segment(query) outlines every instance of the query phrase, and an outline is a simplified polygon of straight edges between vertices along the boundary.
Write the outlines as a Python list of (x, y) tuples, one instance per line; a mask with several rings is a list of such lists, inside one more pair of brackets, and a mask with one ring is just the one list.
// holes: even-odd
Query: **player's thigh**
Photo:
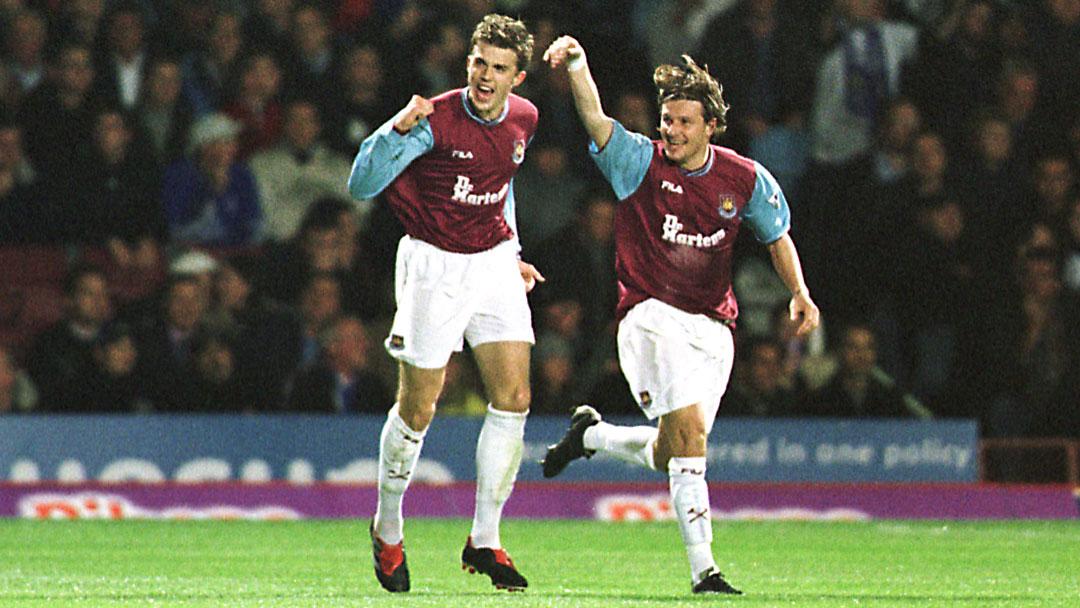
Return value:
[(527, 411), (530, 400), (530, 390), (529, 377), (531, 345), (527, 342), (487, 342), (473, 347), (474, 357), (489, 399), (496, 409), (519, 412)]
[(620, 365), (637, 402), (647, 417), (653, 419), (694, 404), (700, 404), (705, 421), (706, 431), (710, 429), (729, 379), (734, 355), (733, 339), (729, 328), (719, 321), (700, 315), (690, 314), (656, 300), (648, 300), (634, 307), (619, 324), (618, 343)]
[(399, 245), (395, 273), (395, 294), (397, 306), (390, 332), (385, 342), (385, 348), (392, 357), (411, 366), (427, 369), (439, 369), (445, 367), (452, 353), (461, 349), (465, 330), (474, 311), (474, 302), (466, 282), (470, 266), (467, 256), (445, 252), (422, 242), (404, 236)]

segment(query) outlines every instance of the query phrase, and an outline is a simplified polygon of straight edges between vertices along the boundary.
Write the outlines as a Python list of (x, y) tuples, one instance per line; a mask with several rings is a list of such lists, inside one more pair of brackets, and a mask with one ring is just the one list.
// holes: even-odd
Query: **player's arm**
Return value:
[(415, 159), (432, 149), (434, 145), (434, 136), (427, 118), (434, 110), (432, 102), (415, 94), (408, 104), (397, 114), (381, 126), (364, 140), (354, 161), (348, 183), (349, 192), (355, 199), (370, 199), (377, 195), (391, 183)]
[(802, 319), (797, 333), (804, 334), (816, 328), (820, 320), (820, 312), (810, 297), (796, 248), (789, 234), (790, 222), (790, 209), (781, 188), (772, 175), (761, 165), (755, 162), (756, 175), (753, 193), (742, 211), (741, 218), (751, 229), (759, 241), (767, 244), (773, 267), (792, 295), (789, 305), (789, 314), (793, 320)]
[(820, 313), (816, 305), (811, 298), (803, 276), (801, 265), (796, 248), (789, 234), (785, 232), (781, 237), (767, 246), (769, 251), (774, 269), (792, 294), (789, 304), (789, 315), (792, 320), (802, 320), (797, 331), (800, 335), (810, 332), (818, 326), (820, 319)]
[(599, 149), (603, 149), (611, 136), (613, 127), (612, 121), (603, 111), (599, 94), (586, 60), (584, 49), (577, 40), (569, 36), (562, 36), (553, 42), (545, 52), (543, 58), (553, 69), (562, 65), (566, 66), (576, 108), (589, 136)]

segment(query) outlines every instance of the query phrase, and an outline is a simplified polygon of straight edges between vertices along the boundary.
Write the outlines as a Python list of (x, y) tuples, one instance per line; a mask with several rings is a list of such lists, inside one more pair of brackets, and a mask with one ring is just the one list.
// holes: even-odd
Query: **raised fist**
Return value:
[(397, 120), (394, 123), (394, 129), (402, 133), (406, 133), (418, 124), (423, 119), (430, 115), (434, 110), (433, 102), (419, 95), (413, 95), (409, 102), (398, 114)]

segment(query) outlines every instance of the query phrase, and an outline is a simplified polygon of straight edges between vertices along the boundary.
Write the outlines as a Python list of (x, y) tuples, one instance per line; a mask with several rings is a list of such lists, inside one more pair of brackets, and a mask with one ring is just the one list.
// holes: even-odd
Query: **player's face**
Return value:
[(703, 166), (706, 161), (709, 141), (715, 129), (716, 120), (705, 122), (703, 105), (697, 100), (670, 100), (662, 104), (659, 129), (665, 155), (670, 161), (687, 170), (694, 170)]
[(517, 68), (517, 55), (513, 50), (501, 48), (481, 42), (474, 46), (468, 59), (467, 74), (469, 99), (480, 117), (486, 120), (493, 120), (501, 114), (508, 96), (513, 88), (521, 84), (525, 77), (525, 73)]

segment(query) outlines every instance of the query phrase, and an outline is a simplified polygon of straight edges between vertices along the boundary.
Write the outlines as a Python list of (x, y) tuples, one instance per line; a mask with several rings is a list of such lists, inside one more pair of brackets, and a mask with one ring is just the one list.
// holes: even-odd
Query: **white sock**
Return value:
[(637, 426), (631, 427), (614, 425), (601, 421), (585, 430), (583, 437), (583, 444), (586, 449), (605, 452), (613, 455), (625, 461), (651, 469), (656, 470), (653, 451), (658, 432), (656, 427), (648, 426)]
[(477, 471), (477, 486), (475, 511), (471, 534), (474, 547), (501, 548), (499, 528), (503, 506), (511, 494), (521, 462), (523, 451), (523, 439), (527, 413), (517, 413), (495, 410), (490, 404), (477, 443), (476, 457)]
[(668, 463), (669, 484), (672, 506), (676, 513), (681, 533), (687, 551), (693, 584), (699, 582), (703, 574), (716, 567), (711, 549), (712, 535), (708, 490), (705, 477), (706, 457), (672, 457)]
[(419, 458), (426, 430), (421, 432), (411, 429), (399, 415), (399, 407), (396, 403), (389, 412), (380, 437), (380, 457), (378, 469), (378, 502), (374, 522), (376, 534), (387, 544), (396, 544), (401, 542), (403, 534), (402, 498), (408, 486)]

